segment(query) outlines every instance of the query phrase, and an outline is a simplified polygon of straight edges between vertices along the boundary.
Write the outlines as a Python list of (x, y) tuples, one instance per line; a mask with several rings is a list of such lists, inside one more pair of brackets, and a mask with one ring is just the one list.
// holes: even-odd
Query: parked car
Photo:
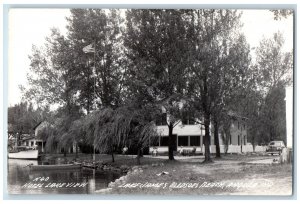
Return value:
[(271, 141), (268, 145), (267, 150), (266, 148), (266, 152), (272, 154), (270, 155), (277, 154), (281, 154), (283, 148), (285, 148), (284, 142), (282, 141)]

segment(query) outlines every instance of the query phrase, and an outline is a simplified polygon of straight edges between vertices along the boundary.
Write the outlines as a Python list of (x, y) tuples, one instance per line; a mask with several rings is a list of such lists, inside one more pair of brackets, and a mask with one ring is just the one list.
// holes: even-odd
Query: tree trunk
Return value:
[(90, 99), (88, 97), (87, 106), (87, 115), (89, 115), (90, 111)]
[(210, 120), (210, 115), (206, 113), (204, 118), (205, 134), (204, 140), (205, 150), (205, 158), (204, 162), (210, 162), (212, 161), (210, 155), (210, 134), (209, 130)]
[(173, 150), (174, 145), (173, 130), (173, 124), (171, 124), (167, 127), (169, 128), (168, 143), (168, 150), (169, 160), (174, 160), (174, 156), (173, 154), (174, 148)]
[(142, 164), (140, 163), (140, 159), (142, 156), (142, 152), (140, 148), (139, 147), (137, 154), (137, 158), (136, 156), (137, 160), (137, 165), (138, 165)]
[(216, 156), (217, 158), (221, 158), (220, 150), (219, 137), (219, 128), (217, 120), (214, 120), (214, 138), (216, 149)]
[(111, 153), (112, 159), (113, 164), (115, 162), (113, 150)]
[(78, 146), (76, 142), (75, 150), (76, 152), (75, 157), (77, 160), (78, 156)]

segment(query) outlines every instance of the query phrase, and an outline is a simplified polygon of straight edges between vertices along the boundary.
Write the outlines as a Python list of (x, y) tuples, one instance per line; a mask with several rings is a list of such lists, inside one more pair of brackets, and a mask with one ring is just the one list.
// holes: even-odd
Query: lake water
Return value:
[(28, 165), (32, 164), (36, 165), (41, 163), (40, 161), (28, 160), (8, 159), (8, 176), (7, 181), (9, 194), (92, 194), (96, 191), (107, 187), (110, 182), (115, 180), (121, 176), (120, 174), (112, 172), (105, 172), (95, 171), (91, 169), (82, 168), (77, 170), (54, 170), (48, 171), (44, 170), (38, 171), (31, 171)]

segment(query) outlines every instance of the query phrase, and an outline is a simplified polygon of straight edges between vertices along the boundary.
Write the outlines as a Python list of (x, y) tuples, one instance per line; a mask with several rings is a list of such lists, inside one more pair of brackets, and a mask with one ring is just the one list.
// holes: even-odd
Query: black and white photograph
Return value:
[(199, 7), (167, 8), (105, 8), (93, 6), (54, 8), (39, 7), (9, 8), (8, 12), (7, 127), (4, 131), (5, 151), (6, 191), (8, 195), (28, 195), (89, 194), (103, 196), (179, 196), (271, 196), (290, 197), (294, 195), (294, 161), (293, 106), (295, 18), (296, 11), (293, 7), (247, 8)]

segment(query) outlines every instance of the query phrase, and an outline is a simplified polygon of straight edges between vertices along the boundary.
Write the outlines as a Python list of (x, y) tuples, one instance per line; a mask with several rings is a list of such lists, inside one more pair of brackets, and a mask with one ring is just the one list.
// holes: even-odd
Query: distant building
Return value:
[[(237, 114), (231, 111), (228, 114), (229, 117), (230, 115), (231, 123), (230, 133), (231, 137), (229, 137), (229, 145), (236, 145), (240, 146), (243, 145), (247, 145), (247, 118), (245, 117), (240, 116)], [(223, 145), (224, 143), (221, 137), (221, 141)]]
[(45, 151), (45, 146), (46, 142), (39, 138), (38, 137), (38, 131), (44, 127), (49, 123), (45, 121), (43, 121), (39, 123), (33, 128), (34, 132), (34, 135), (30, 134), (23, 134), (21, 138), (21, 146), (25, 146), (34, 148), (39, 150), (39, 152), (44, 153)]
[[(176, 138), (175, 143), (176, 143), (175, 150), (182, 146), (188, 149), (192, 149), (195, 145), (196, 149), (196, 152), (202, 152), (203, 140), (204, 134), (205, 136), (204, 126), (203, 126), (197, 123), (200, 121), (195, 121), (191, 116), (190, 118), (186, 118), (185, 120), (179, 122), (177, 126), (174, 127), (173, 132)], [(158, 138), (152, 138), (151, 141), (152, 143), (150, 147), (150, 152), (152, 151), (153, 147), (157, 147), (158, 152), (167, 152), (168, 150), (168, 127), (166, 123), (167, 115), (166, 113), (163, 113), (161, 117), (162, 117), (160, 121), (159, 119), (156, 123), (159, 136)]]
[[(51, 125), (49, 122), (45, 121), (41, 121), (41, 122), (37, 124), (34, 128), (35, 135), (29, 139), (26, 140), (24, 144), (26, 144), (26, 146), (31, 145), (33, 144), (37, 146), (37, 147), (41, 152), (45, 152), (45, 149), (46, 141), (43, 140), (38, 137), (39, 131), (41, 131), (46, 127)], [(76, 152), (76, 143), (73, 143), (72, 147), (67, 148), (65, 149), (67, 153), (72, 153)], [(62, 153), (64, 152), (64, 148), (59, 148), (61, 149), (56, 149), (55, 153)]]
[(39, 139), (37, 139), (35, 135), (23, 135), (22, 139), (21, 140), (22, 145), (20, 146), (25, 146), (34, 148), (40, 150), (38, 151), (43, 153), (44, 151), (45, 142), (43, 140)]
[[(177, 151), (181, 146), (185, 149), (191, 150), (196, 146), (196, 153), (204, 153), (204, 141), (205, 131), (204, 127), (203, 122), (193, 119), (195, 118), (190, 117), (180, 121), (176, 127), (174, 127), (173, 132), (176, 138), (176, 145), (175, 150)], [(230, 111), (228, 114), (230, 116), (231, 120), (230, 135), (228, 143), (228, 153), (236, 153), (253, 151), (252, 145), (247, 142), (247, 118), (238, 115)], [(152, 152), (154, 147), (157, 148), (158, 153), (168, 152), (168, 127), (166, 123), (168, 115), (165, 112), (157, 122), (157, 129), (159, 136), (158, 138), (152, 138), (150, 142), (150, 152)], [(211, 153), (215, 153), (216, 149), (215, 148), (214, 138), (212, 125), (210, 125), (210, 130), (211, 140), (210, 147)], [(220, 149), (221, 153), (224, 153), (226, 148), (222, 139), (220, 131), (219, 136)], [(256, 151), (263, 151), (264, 149), (256, 146)]]

